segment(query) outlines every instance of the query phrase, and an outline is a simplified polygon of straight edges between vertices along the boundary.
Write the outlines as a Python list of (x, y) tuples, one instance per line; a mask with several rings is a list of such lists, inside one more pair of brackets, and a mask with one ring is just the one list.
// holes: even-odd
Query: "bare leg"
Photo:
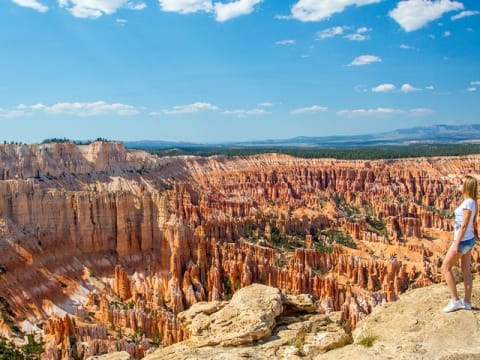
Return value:
[(451, 269), (454, 264), (456, 264), (462, 255), (461, 253), (453, 255), (451, 249), (449, 249), (442, 265), (441, 269), (444, 276), (449, 289), (453, 300), (459, 300), (458, 296), (455, 280)]
[(466, 301), (469, 303), (471, 302), (472, 286), (471, 260), (471, 251), (469, 251), (461, 257), (461, 267), (463, 275), (464, 281), (465, 292), (464, 299)]

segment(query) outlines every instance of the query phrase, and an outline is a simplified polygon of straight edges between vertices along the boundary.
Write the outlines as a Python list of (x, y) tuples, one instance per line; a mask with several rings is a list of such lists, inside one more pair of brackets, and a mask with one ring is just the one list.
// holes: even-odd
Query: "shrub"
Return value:
[(369, 335), (365, 337), (358, 342), (361, 345), (368, 348), (368, 347), (372, 347), (374, 343), (378, 338), (378, 336), (370, 335)]

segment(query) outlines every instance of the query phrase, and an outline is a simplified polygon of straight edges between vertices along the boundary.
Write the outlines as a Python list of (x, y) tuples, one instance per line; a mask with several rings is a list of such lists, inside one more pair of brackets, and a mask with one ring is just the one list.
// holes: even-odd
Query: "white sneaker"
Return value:
[(468, 302), (464, 300), (461, 300), (463, 305), (463, 308), (466, 310), (471, 310), (472, 308), (472, 307), (471, 303)]
[(464, 308), (464, 304), (463, 304), (462, 300), (455, 300), (451, 299), (448, 304), (444, 309), (443, 307), (443, 312), (447, 313), (450, 312), (460, 309)]

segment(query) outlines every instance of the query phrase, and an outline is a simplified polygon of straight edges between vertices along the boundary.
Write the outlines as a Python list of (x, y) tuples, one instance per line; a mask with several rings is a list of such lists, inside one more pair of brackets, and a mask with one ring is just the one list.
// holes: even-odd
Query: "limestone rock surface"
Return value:
[[(191, 346), (200, 347), (210, 345), (238, 345), (247, 344), (270, 335), (275, 323), (275, 318), (283, 312), (281, 291), (275, 288), (259, 284), (253, 284), (236, 292), (229, 303), (215, 312), (208, 314), (212, 309), (206, 309), (202, 303), (196, 303), (188, 310), (178, 316), (181, 321), (188, 320), (184, 324), (190, 332), (191, 338), (187, 341)], [(206, 311), (198, 311), (199, 308)], [(195, 314), (194, 318), (189, 314)]]
[[(443, 283), (409, 291), (402, 295), (397, 301), (375, 308), (372, 313), (359, 323), (353, 334), (355, 343), (317, 357), (318, 360), (329, 359), (432, 359), (444, 360), (459, 359), (480, 359), (480, 310), (478, 306), (480, 301), (480, 278), (474, 279), (472, 303), (475, 305), (472, 311), (460, 310), (447, 314), (442, 312), (442, 308), (447, 304), (449, 297), (447, 286)], [(376, 338), (370, 348), (360, 345), (361, 340), (368, 337)], [(463, 289), (460, 284), (459, 290)]]

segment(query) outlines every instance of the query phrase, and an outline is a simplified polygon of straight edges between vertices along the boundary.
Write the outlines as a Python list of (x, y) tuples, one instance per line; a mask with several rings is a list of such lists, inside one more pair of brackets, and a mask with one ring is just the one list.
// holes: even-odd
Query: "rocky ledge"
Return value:
[[(197, 303), (188, 310), (179, 314), (181, 320), (191, 334), (191, 339), (157, 350), (148, 356), (144, 360), (188, 360), (293, 359), (438, 359), (444, 360), (461, 359), (480, 359), (480, 308), (474, 307), (472, 311), (461, 310), (447, 314), (440, 311), (449, 298), (446, 284), (439, 284), (406, 292), (396, 301), (378, 307), (358, 325), (352, 334), (342, 320), (340, 311), (327, 314), (314, 313), (316, 306), (309, 296), (301, 295), (294, 296), (282, 294), (278, 289), (258, 284), (254, 284), (237, 291), (230, 301)], [(105, 355), (94, 359), (111, 360), (117, 359), (129, 360), (128, 354), (124, 352)], [(480, 303), (480, 278), (474, 281), (473, 305)]]
[(208, 359), (271, 359), (287, 357), (293, 359), (300, 355), (310, 359), (315, 355), (351, 343), (351, 334), (340, 325), (340, 313), (332, 313), (328, 315), (314, 313), (317, 307), (310, 296), (302, 295), (285, 295), (275, 288), (258, 284), (254, 284), (237, 291), (229, 302), (204, 302), (195, 304), (188, 310), (179, 314), (179, 318), (190, 333), (190, 339), (158, 350), (144, 359), (147, 360)]
[[(476, 278), (473, 284), (473, 291), (472, 302), (474, 306), (472, 311), (462, 310), (446, 314), (442, 312), (442, 308), (448, 303), (449, 293), (445, 283), (437, 284), (424, 288), (408, 291), (399, 297), (399, 301), (388, 303), (374, 309), (372, 313), (359, 323), (353, 334), (354, 344), (330, 352), (321, 358), (334, 360), (349, 359), (416, 359), (457, 360), (480, 359), (480, 307), (480, 279)], [(360, 343), (372, 342), (372, 347), (366, 347)], [(463, 295), (463, 285), (459, 285), (461, 290), (459, 294)]]

